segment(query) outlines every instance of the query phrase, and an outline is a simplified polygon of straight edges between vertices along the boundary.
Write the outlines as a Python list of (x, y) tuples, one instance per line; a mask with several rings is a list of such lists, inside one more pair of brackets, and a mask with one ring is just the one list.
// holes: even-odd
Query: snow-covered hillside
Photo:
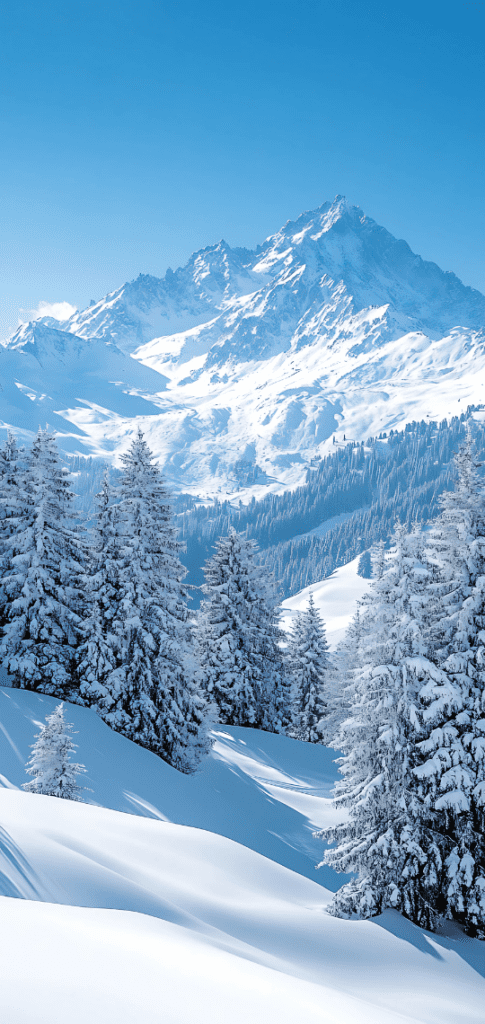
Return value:
[(285, 630), (289, 629), (296, 613), (304, 610), (308, 605), (309, 595), (313, 594), (315, 604), (320, 613), (325, 624), (327, 637), (331, 651), (335, 648), (343, 638), (351, 620), (356, 612), (359, 600), (369, 591), (371, 581), (358, 575), (357, 570), (360, 556), (334, 571), (328, 578), (310, 585), (283, 602), (282, 626)]
[[(79, 760), (88, 768), (85, 785), (90, 787), (85, 799), (102, 806), (205, 829), (225, 836), (335, 890), (340, 884), (339, 878), (332, 870), (315, 871), (315, 865), (321, 856), (322, 843), (312, 837), (312, 830), (334, 820), (330, 797), (335, 776), (334, 753), (323, 748), (309, 747), (292, 740), (248, 729), (218, 728), (211, 756), (195, 776), (182, 775), (156, 756), (114, 732), (91, 709), (69, 706), (68, 718), (76, 724)], [(37, 726), (58, 702), (44, 695), (3, 687), (0, 691), (0, 773), (6, 785), (20, 786), (28, 780), (24, 768)]]
[(163, 280), (142, 276), (61, 324), (47, 318), (19, 330), (0, 352), (0, 421), (24, 432), (47, 420), (64, 435), (64, 443), (70, 450), (111, 454), (133, 430), (135, 420), (140, 423), (173, 488), (204, 494), (260, 494), (300, 482), (311, 459), (330, 448), (334, 434), (358, 439), (426, 417), (441, 419), (485, 398), (485, 297), (416, 255), (360, 211), (340, 198), (298, 218), (253, 251), (232, 249), (224, 241), (193, 255), (184, 269), (168, 271)]
[[(472, 1024), (483, 1019), (485, 944), (464, 937), (453, 927), (431, 937), (391, 911), (371, 921), (341, 921), (324, 913), (330, 893), (318, 881), (288, 868), (284, 855), (310, 837), (310, 823), (329, 821), (328, 790), (335, 769), (326, 750), (250, 730), (218, 729), (216, 750), (200, 777), (183, 778), (154, 757), (108, 730), (91, 711), (67, 705), (67, 716), (78, 728), (79, 756), (88, 765), (91, 806), (25, 793), (13, 788), (25, 778), (21, 765), (36, 728), (56, 702), (44, 696), (5, 689), (0, 691), (0, 756), (2, 765), (0, 866), (2, 929), (0, 936), (1, 1017), (11, 1024), (84, 1024), (87, 1020), (109, 1024), (179, 1024), (225, 1022), (250, 1024), (318, 1024)], [(270, 847), (275, 832), (280, 843)]]

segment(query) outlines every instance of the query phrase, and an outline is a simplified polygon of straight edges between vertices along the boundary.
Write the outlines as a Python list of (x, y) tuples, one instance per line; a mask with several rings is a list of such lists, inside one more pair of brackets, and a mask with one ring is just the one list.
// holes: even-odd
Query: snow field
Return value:
[[(336, 773), (333, 751), (250, 729), (222, 727), (216, 730), (212, 753), (195, 776), (182, 775), (153, 754), (112, 731), (93, 710), (66, 704), (65, 719), (74, 723), (73, 739), (78, 745), (75, 758), (89, 770), (79, 781), (91, 789), (85, 795), (85, 800), (112, 809), (205, 829), (225, 836), (332, 889), (338, 888), (341, 879), (332, 871), (315, 869), (315, 864), (321, 859), (322, 843), (311, 835), (314, 830), (336, 820), (330, 797)], [(28, 780), (24, 767), (29, 755), (29, 747), (40, 725), (58, 702), (53, 698), (23, 690), (0, 688), (0, 771), (8, 785), (20, 786)]]
[[(330, 750), (251, 730), (221, 727), (208, 765), (195, 777), (182, 776), (151, 754), (110, 731), (92, 711), (66, 704), (66, 717), (79, 729), (77, 758), (88, 766), (89, 805), (26, 793), (13, 788), (27, 779), (22, 764), (39, 723), (55, 707), (54, 698), (3, 688), (0, 692), (0, 763), (5, 786), (0, 792), (0, 873), (3, 928), (0, 932), (1, 1017), (10, 1024), (116, 1023), (213, 1024), (300, 1024), (301, 1020), (323, 1024), (472, 1024), (483, 1019), (485, 944), (465, 938), (456, 929), (448, 935), (430, 936), (391, 911), (372, 921), (342, 921), (329, 916), (324, 909), (330, 897), (314, 867), (323, 845), (311, 839), (310, 819), (321, 825), (329, 821), (328, 793), (336, 773)], [(304, 874), (289, 869), (289, 862), (304, 866)], [(311, 813), (305, 803), (313, 786)]]
[(4, 928), (0, 942), (2, 962), (2, 1011), (10, 1024), (84, 1024), (88, 1021), (100, 1024), (187, 1024), (196, 1020), (200, 1024), (293, 1024), (304, 1019), (311, 1024), (334, 1024), (338, 1021), (359, 1024), (411, 1024), (413, 1018), (384, 1009), (360, 999), (293, 977), (277, 967), (262, 966), (252, 960), (252, 949), (231, 952), (205, 945), (196, 935), (162, 921), (137, 914), (18, 902), (0, 898)]

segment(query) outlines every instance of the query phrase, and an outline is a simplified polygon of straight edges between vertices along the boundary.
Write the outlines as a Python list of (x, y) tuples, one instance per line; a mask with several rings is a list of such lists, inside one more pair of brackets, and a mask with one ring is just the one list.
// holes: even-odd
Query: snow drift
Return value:
[[(56, 706), (53, 699), (24, 691), (0, 690), (0, 749), (4, 788), (0, 792), (2, 830), (0, 844), (3, 929), (1, 935), (2, 1016), (12, 1024), (57, 1024), (90, 1020), (116, 1024), (232, 1021), (236, 1024), (299, 1021), (358, 1024), (466, 1024), (483, 1019), (485, 945), (463, 937), (457, 929), (431, 937), (391, 912), (369, 922), (340, 921), (324, 913), (330, 893), (297, 866), (312, 860), (313, 851), (302, 852), (294, 872), (284, 859), (292, 857), (287, 813), (308, 838), (311, 822), (322, 825), (329, 816), (328, 794), (335, 772), (330, 751), (242, 728), (218, 730), (213, 756), (198, 777), (182, 777), (158, 759), (108, 729), (90, 710), (66, 705), (66, 715), (78, 728), (79, 758), (88, 765), (93, 804), (81, 804), (20, 792), (14, 787), (26, 779), (22, 765), (38, 723)], [(279, 845), (271, 846), (273, 833), (279, 835)]]

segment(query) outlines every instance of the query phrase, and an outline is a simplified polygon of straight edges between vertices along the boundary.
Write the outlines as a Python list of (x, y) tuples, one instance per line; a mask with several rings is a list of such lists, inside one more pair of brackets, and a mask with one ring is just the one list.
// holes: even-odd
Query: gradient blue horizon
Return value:
[(255, 0), (240, 2), (177, 0), (134, 0), (65, 2), (18, 0), (0, 13), (0, 168), (3, 197), (0, 218), (0, 338), (16, 326), (20, 310), (36, 309), (40, 301), (67, 301), (80, 308), (142, 272), (158, 275), (185, 262), (191, 252), (224, 238), (230, 245), (253, 247), (283, 224), (340, 193), (425, 257), (485, 292), (485, 159), (483, 54), (485, 6), (482, 2), (408, 3), (400, 8), (379, 3)]

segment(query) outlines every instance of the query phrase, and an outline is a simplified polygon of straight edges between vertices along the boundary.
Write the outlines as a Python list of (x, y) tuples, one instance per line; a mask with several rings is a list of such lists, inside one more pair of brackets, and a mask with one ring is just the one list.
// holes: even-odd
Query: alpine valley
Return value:
[(0, 422), (29, 442), (41, 422), (56, 430), (61, 447), (73, 454), (113, 457), (140, 425), (173, 491), (208, 497), (255, 498), (293, 488), (305, 480), (308, 468), (345, 438), (358, 440), (403, 428), (411, 421), (449, 419), (485, 397), (485, 297), (433, 263), (427, 262), (339, 195), (316, 210), (301, 215), (252, 251), (219, 243), (194, 254), (183, 269), (168, 270), (162, 280), (145, 274), (63, 322), (44, 317), (22, 326), (0, 348)]

